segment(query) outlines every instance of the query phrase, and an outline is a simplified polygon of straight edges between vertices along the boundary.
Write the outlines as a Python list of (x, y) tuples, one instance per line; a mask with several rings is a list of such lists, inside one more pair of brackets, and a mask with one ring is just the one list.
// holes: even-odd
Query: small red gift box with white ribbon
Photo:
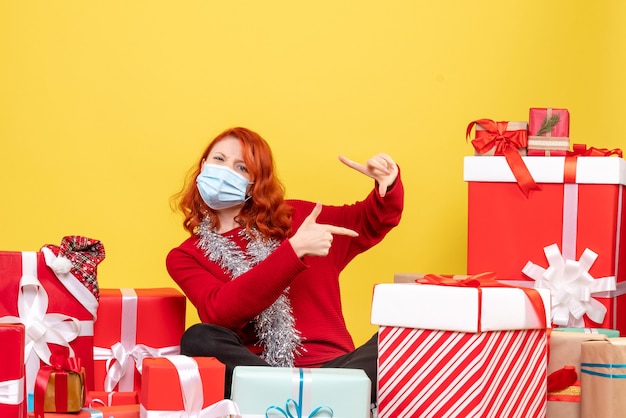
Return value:
[(143, 382), (140, 394), (140, 408), (141, 418), (162, 417), (166, 416), (175, 417), (181, 416), (212, 418), (218, 418), (231, 415), (239, 417), (239, 410), (236, 404), (230, 400), (224, 400), (225, 366), (216, 359), (209, 357), (190, 357), (182, 355), (175, 355), (156, 358), (145, 358), (143, 366)]
[(141, 391), (141, 375), (143, 359), (178, 354), (180, 350), (180, 341), (185, 329), (186, 298), (179, 290), (171, 288), (148, 288), (142, 289), (123, 288), (119, 289), (101, 289), (100, 303), (98, 311), (98, 320), (95, 325), (94, 336), (94, 390), (110, 392), (115, 391), (124, 392)]

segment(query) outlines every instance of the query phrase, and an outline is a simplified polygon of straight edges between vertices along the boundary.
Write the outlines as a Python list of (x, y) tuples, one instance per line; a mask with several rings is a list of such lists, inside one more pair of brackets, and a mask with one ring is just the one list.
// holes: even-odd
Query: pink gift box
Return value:
[(98, 316), (94, 331), (94, 389), (100, 391), (139, 392), (141, 388), (141, 359), (146, 358), (178, 354), (180, 350), (180, 340), (185, 330), (186, 297), (174, 288), (152, 288), (140, 289), (124, 288), (122, 289), (101, 289)]
[(27, 404), (25, 395), (24, 360), (25, 329), (22, 324), (0, 323), (0, 359), (0, 385), (3, 389), (0, 395), (0, 417), (23, 418), (27, 416)]
[[(538, 108), (531, 108), (529, 112), (528, 141), (528, 155), (540, 155), (536, 152), (557, 151), (563, 152), (570, 150), (569, 129), (570, 118), (568, 109)], [(551, 156), (558, 155), (550, 153)]]
[[(528, 130), (529, 137), (550, 137), (569, 138), (569, 131), (570, 117), (568, 109), (546, 108), (530, 108)], [(540, 129), (552, 120), (559, 120), (551, 129), (541, 132)]]

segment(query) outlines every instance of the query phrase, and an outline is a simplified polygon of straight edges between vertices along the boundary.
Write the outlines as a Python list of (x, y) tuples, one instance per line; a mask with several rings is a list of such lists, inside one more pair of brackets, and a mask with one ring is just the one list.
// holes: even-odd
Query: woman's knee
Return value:
[(181, 339), (181, 354), (189, 356), (216, 356), (222, 343), (225, 338), (233, 338), (238, 339), (234, 333), (226, 328), (211, 324), (199, 323), (191, 326), (185, 331)]

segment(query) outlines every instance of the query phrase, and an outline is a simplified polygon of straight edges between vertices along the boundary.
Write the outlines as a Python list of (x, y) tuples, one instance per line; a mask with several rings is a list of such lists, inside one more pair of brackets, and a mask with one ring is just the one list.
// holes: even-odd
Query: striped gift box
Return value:
[[(372, 311), (372, 323), (379, 325), (378, 391), (378, 413), (380, 418), (415, 417), (518, 417), (523, 418), (546, 417), (547, 345), (546, 330), (534, 313), (520, 288), (461, 288), (413, 284), (380, 284), (375, 287)], [(549, 292), (538, 289), (546, 311), (545, 323), (549, 323)]]

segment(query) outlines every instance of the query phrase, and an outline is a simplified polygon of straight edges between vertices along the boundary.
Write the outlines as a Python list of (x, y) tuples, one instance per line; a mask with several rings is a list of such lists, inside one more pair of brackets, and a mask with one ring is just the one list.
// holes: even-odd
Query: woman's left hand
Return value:
[(346, 165), (376, 180), (379, 186), (379, 193), (381, 197), (384, 197), (388, 189), (396, 180), (398, 173), (398, 169), (397, 165), (391, 157), (383, 152), (367, 160), (365, 165), (358, 163), (340, 155), (339, 160)]

